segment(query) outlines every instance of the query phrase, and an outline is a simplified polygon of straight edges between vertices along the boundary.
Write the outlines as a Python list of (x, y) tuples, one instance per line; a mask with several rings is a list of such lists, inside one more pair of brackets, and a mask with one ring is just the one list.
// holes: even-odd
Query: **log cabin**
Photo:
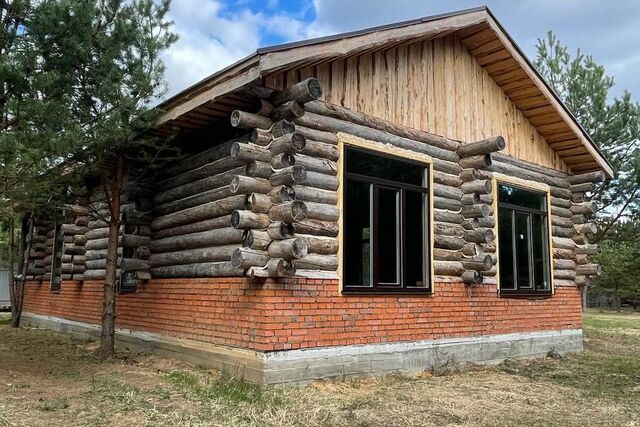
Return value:
[[(182, 358), (261, 384), (311, 381), (322, 378), (420, 371), (451, 363), (496, 362), (509, 358), (582, 351), (581, 294), (601, 268), (589, 259), (600, 250), (587, 241), (596, 228), (589, 220), (594, 208), (588, 197), (595, 183), (612, 177), (615, 172), (594, 143), (487, 8), (479, 8), (262, 49), (165, 101), (153, 134), (172, 139), (188, 154), (162, 171), (162, 176), (123, 195), (117, 307), (118, 344)], [(68, 206), (64, 223), (38, 222), (34, 231), (24, 316), (28, 323), (86, 335), (98, 331), (107, 242), (106, 224), (91, 213), (103, 208), (97, 195), (85, 205)]]

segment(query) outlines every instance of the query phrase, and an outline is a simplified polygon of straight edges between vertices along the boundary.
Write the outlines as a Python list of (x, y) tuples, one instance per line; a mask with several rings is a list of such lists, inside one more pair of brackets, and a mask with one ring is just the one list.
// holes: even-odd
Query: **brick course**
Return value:
[[(391, 342), (581, 328), (581, 298), (579, 289), (572, 287), (559, 287), (552, 298), (538, 300), (498, 298), (495, 285), (473, 287), (470, 294), (463, 283), (436, 283), (433, 296), (413, 296), (409, 295), (343, 296), (338, 293), (336, 280), (298, 279), (259, 282), (248, 278), (209, 278), (205, 279), (163, 279), (141, 284), (135, 294), (119, 295), (117, 299), (117, 327), (152, 332), (218, 344), (264, 351), (356, 344)], [(96, 324), (100, 323), (102, 288), (101, 282), (64, 282), (60, 294), (50, 293), (48, 284), (28, 283), (26, 289), (24, 310), (28, 312)]]

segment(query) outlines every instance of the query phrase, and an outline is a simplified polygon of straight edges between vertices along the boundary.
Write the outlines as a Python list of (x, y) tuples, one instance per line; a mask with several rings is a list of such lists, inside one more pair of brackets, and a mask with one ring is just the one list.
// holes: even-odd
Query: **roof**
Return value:
[(589, 135), (535, 68), (487, 7), (479, 7), (324, 37), (262, 48), (245, 58), (217, 72), (160, 104), (164, 111), (156, 129), (166, 132), (173, 127), (189, 130), (206, 126), (212, 120), (226, 120), (233, 109), (251, 108), (252, 101), (237, 92), (241, 88), (276, 72), (387, 48), (417, 39), (455, 34), (511, 100), (571, 169), (575, 174), (602, 169), (610, 178), (614, 175), (614, 170)]

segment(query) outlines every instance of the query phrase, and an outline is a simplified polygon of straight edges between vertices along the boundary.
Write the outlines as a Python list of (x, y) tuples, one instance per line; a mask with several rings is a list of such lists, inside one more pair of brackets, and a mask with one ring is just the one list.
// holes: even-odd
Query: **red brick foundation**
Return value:
[[(117, 325), (121, 328), (152, 332), (218, 344), (265, 351), (357, 344), (406, 341), (551, 330), (581, 329), (581, 298), (579, 289), (572, 287), (559, 287), (553, 297), (540, 300), (501, 298), (497, 296), (496, 287), (487, 285), (472, 288), (471, 293), (461, 283), (437, 283), (434, 296), (340, 296), (337, 290), (337, 282), (332, 280), (294, 279), (260, 282), (245, 278), (173, 279), (153, 280), (140, 286), (135, 294), (119, 295), (117, 301)], [(27, 283), (24, 308), (27, 312), (95, 324), (100, 322), (102, 287), (100, 282), (64, 282), (60, 294), (50, 293), (48, 284)]]

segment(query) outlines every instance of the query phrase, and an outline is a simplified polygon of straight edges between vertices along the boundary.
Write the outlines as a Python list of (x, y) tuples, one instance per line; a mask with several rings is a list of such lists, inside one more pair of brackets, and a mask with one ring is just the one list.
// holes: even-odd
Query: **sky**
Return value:
[(583, 53), (592, 55), (595, 61), (605, 66), (607, 73), (615, 78), (616, 85), (612, 95), (619, 96), (627, 89), (636, 101), (640, 100), (640, 1), (630, 0), (487, 0), (483, 2), (468, 0), (390, 0), (173, 0), (170, 14), (175, 24), (174, 30), (181, 38), (165, 53), (169, 89), (165, 97), (171, 96), (219, 70), (265, 46), (327, 35), (484, 5), (488, 6), (508, 32), (531, 59), (535, 58), (537, 40), (551, 29), (573, 54), (579, 47)]

